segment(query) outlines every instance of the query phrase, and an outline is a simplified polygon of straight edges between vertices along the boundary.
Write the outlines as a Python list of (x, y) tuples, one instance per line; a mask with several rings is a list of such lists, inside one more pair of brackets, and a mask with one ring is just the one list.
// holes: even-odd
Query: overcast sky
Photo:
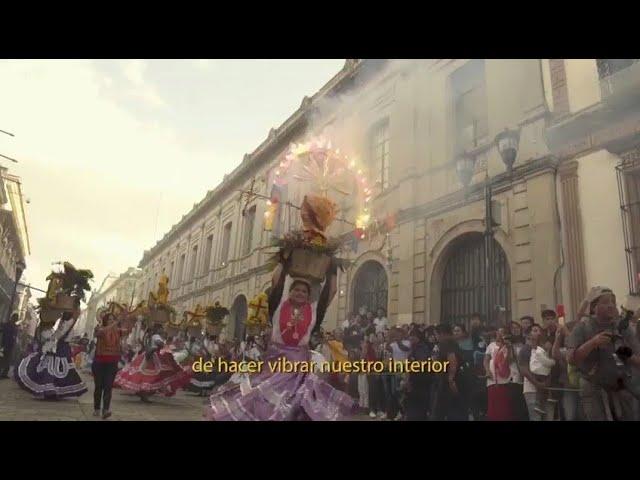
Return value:
[(25, 210), (33, 254), (27, 259), (26, 280), (43, 289), (52, 261), (69, 260), (78, 267), (93, 269), (96, 289), (108, 273), (119, 274), (131, 266), (137, 266), (144, 250), (149, 248), (198, 201), (241, 161), (244, 154), (253, 151), (267, 136), (270, 128), (278, 126), (297, 109), (305, 95), (311, 96), (341, 68), (345, 60), (16, 60), (0, 62), (0, 129), (11, 132), (15, 137), (0, 135), (0, 153), (20, 160), (17, 165), (0, 158), (0, 163), (22, 178), (24, 196), (30, 200)]

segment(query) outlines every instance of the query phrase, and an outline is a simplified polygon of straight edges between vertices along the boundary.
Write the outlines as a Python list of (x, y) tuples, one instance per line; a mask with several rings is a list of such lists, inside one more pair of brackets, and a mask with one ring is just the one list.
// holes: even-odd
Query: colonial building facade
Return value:
[(582, 59), (578, 60), (549, 60), (552, 114), (548, 132), (549, 145), (560, 163), (561, 201), (566, 268), (562, 272), (564, 296), (574, 309), (592, 285), (608, 285), (617, 293), (619, 301), (629, 308), (637, 307), (640, 293), (640, 64), (637, 59)]
[(30, 253), (30, 247), (20, 178), (9, 173), (7, 168), (0, 166), (0, 321), (4, 321), (9, 310), (16, 311), (22, 311), (19, 307), (21, 295), (16, 294), (14, 305), (10, 305), (16, 281), (16, 267), (20, 262), (25, 263), (25, 259)]
[[(271, 196), (274, 175), (289, 145), (321, 134), (358, 160), (374, 189), (371, 208), (373, 218), (394, 218), (393, 228), (388, 234), (368, 235), (343, 254), (352, 261), (350, 268), (339, 274), (339, 292), (326, 315), (326, 327), (331, 328), (361, 306), (386, 308), (392, 323), (423, 322), (466, 322), (473, 312), (485, 312), (485, 183), (491, 182), (494, 220), (492, 304), (502, 308), (507, 318), (539, 314), (541, 307), (566, 303), (570, 315), (590, 283), (608, 283), (620, 289), (627, 273), (619, 203), (614, 206), (618, 218), (610, 224), (619, 249), (617, 270), (604, 268), (599, 259), (587, 267), (588, 253), (604, 248), (597, 224), (577, 220), (575, 203), (570, 198), (576, 191), (567, 157), (548, 150), (549, 131), (561, 125), (563, 109), (584, 108), (584, 92), (571, 93), (573, 89), (587, 89), (579, 80), (582, 71), (568, 61), (564, 94), (558, 79), (557, 60), (430, 60), (414, 61), (348, 60), (342, 70), (279, 127), (271, 130), (263, 143), (168, 232), (154, 247), (144, 253), (141, 263), (141, 291), (145, 298), (163, 273), (170, 277), (170, 301), (178, 310), (219, 302), (231, 308), (230, 334), (240, 335), (249, 300), (269, 285), (268, 255), (271, 233), (262, 230), (266, 202), (259, 198), (247, 202), (242, 190)], [(518, 153), (512, 171), (507, 171), (497, 147), (495, 137), (507, 128), (519, 131)], [(296, 210), (280, 203), (273, 234), (279, 234), (301, 225)], [(292, 182), (279, 194), (292, 204), (299, 206), (307, 185)], [(336, 197), (344, 217), (353, 221), (357, 212), (351, 197)], [(462, 183), (459, 160), (462, 153), (474, 163), (468, 187)], [(617, 202), (615, 163), (612, 159), (606, 202)], [(335, 221), (330, 234), (346, 234), (353, 226)], [(597, 184), (601, 162), (596, 154), (592, 182)], [(606, 192), (601, 185), (592, 203)], [(576, 241), (576, 228), (582, 228), (582, 240)]]

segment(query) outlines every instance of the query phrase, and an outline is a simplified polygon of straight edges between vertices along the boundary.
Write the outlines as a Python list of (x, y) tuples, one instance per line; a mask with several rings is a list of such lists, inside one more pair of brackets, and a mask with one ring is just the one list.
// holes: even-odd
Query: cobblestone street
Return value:
[[(0, 421), (15, 420), (33, 421), (52, 420), (74, 421), (78, 420), (103, 421), (99, 418), (93, 417), (93, 383), (91, 375), (83, 374), (82, 376), (90, 390), (79, 398), (74, 398), (57, 401), (45, 401), (34, 399), (30, 394), (19, 387), (16, 382), (10, 379), (0, 380)], [(146, 404), (142, 403), (138, 397), (114, 389), (112, 400), (112, 417), (108, 420), (133, 421), (200, 421), (206, 397), (201, 397), (181, 391), (173, 397), (168, 397), (155, 396), (151, 398), (152, 403)]]
[[(79, 398), (73, 398), (56, 401), (46, 401), (34, 399), (29, 393), (21, 389), (13, 379), (0, 379), (0, 421), (41, 421), (45, 420), (62, 421), (104, 421), (100, 418), (93, 417), (93, 385), (92, 376), (87, 374), (81, 374), (89, 390)], [(152, 403), (145, 404), (136, 396), (131, 395), (120, 390), (114, 389), (112, 400), (112, 417), (107, 421), (200, 421), (202, 417), (203, 407), (207, 401), (208, 397), (201, 397), (180, 390), (174, 397), (151, 396)], [(359, 415), (350, 420), (370, 420), (366, 415)]]

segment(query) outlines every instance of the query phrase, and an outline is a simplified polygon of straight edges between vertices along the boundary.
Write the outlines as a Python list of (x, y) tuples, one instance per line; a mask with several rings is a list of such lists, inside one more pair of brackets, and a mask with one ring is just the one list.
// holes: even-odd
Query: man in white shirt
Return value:
[(375, 326), (376, 333), (384, 332), (388, 327), (388, 320), (383, 309), (380, 307), (377, 311), (377, 316), (373, 321), (373, 322)]
[(541, 326), (537, 324), (533, 324), (527, 337), (527, 343), (523, 346), (518, 355), (518, 363), (520, 367), (520, 371), (524, 379), (523, 392), (529, 415), (530, 421), (538, 421), (543, 419), (542, 405), (538, 405), (537, 393), (547, 387), (548, 383), (542, 381), (531, 372), (530, 367), (530, 363), (533, 350), (537, 349), (541, 340), (543, 333)]

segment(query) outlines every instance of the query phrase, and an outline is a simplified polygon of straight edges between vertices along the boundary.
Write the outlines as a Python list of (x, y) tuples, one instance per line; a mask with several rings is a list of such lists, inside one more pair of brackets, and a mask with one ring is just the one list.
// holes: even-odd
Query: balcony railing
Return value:
[(640, 59), (597, 59), (598, 74), (599, 73), (602, 98), (605, 99), (613, 96), (626, 95), (640, 92)]
[(637, 63), (640, 59), (596, 59), (597, 64), (599, 76), (602, 79), (606, 78)]
[(640, 151), (632, 151), (622, 156), (622, 160), (616, 168), (620, 201), (627, 268), (630, 295), (640, 295)]

